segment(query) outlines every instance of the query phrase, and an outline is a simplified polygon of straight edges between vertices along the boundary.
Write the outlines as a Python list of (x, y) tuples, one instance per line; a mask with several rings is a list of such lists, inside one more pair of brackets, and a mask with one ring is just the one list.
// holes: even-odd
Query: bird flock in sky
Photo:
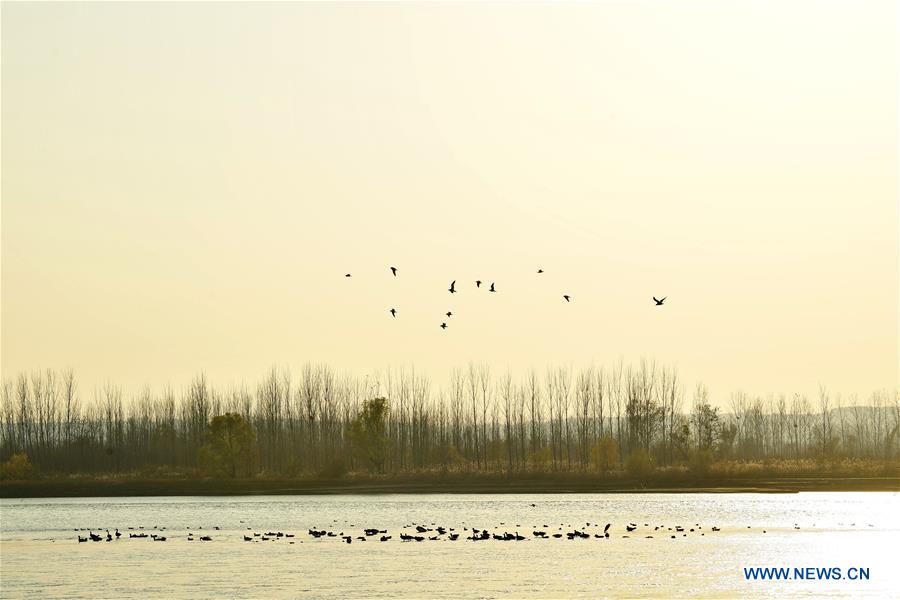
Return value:
[[(662, 306), (667, 298), (667, 295), (659, 299), (654, 296), (652, 298), (656, 306)], [(456, 285), (457, 281), (453, 279), (447, 291), (451, 294), (457, 293)], [(389, 268), (394, 278), (397, 277), (398, 271), (397, 267), (391, 266)], [(495, 282), (491, 282), (488, 291), (490, 293), (496, 293)], [(398, 313), (396, 308), (392, 307), (388, 311), (394, 319)], [(562, 298), (568, 303), (572, 301), (572, 296), (568, 294), (563, 294)], [(448, 326), (446, 321), (442, 321), (440, 325), (441, 330), (446, 330)], [(475, 280), (475, 288), (481, 288), (483, 280)], [(453, 315), (452, 311), (448, 311), (444, 314), (449, 319)], [(542, 268), (537, 268), (537, 274), (543, 274), (544, 272)], [(352, 273), (346, 273), (344, 278), (352, 278)]]

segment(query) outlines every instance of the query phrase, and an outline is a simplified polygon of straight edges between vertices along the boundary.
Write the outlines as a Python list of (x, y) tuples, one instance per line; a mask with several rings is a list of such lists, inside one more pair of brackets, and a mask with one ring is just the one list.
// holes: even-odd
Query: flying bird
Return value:
[(482, 281), (480, 280), (476, 280), (476, 287), (480, 288)]
[(439, 326), (443, 329), (445, 329), (447, 328), (447, 324), (444, 322)]
[(456, 280), (454, 280), (451, 284), (450, 289), (449, 287), (449, 291), (452, 295), (452, 293), (456, 293), (455, 286)]
[(540, 274), (544, 272), (543, 269), (539, 268), (537, 271), (538, 274)]
[(448, 318), (452, 316), (453, 313), (450, 311), (449, 310), (446, 314), (446, 315)]
[(658, 306), (662, 306), (667, 297), (663, 297), (662, 299), (657, 299), (654, 295), (653, 299), (656, 304), (654, 305)]
[(494, 285), (495, 285), (492, 281), (489, 291), (492, 292), (496, 292)]
[(392, 317), (396, 317), (396, 314), (397, 312), (395, 308), (391, 308), (389, 312), (392, 314)]
[(352, 274), (349, 273), (345, 274), (346, 279), (347, 278), (349, 278), (352, 276), (350, 275)]
[(563, 298), (568, 302), (570, 302), (570, 296), (568, 295), (563, 295)]
[(390, 267), (390, 269), (394, 277), (395, 276), (396, 278), (397, 272), (397, 268), (395, 267)]

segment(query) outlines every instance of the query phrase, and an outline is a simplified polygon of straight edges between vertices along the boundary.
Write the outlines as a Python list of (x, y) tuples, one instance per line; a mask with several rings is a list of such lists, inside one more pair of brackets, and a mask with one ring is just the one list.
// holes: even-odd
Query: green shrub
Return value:
[(4, 463), (0, 464), (0, 480), (24, 480), (31, 479), (34, 475), (34, 468), (25, 452), (21, 452), (12, 455), (9, 460)]
[(629, 474), (636, 477), (645, 477), (653, 473), (653, 463), (652, 458), (647, 450), (643, 448), (639, 448), (632, 451), (629, 455), (626, 461), (626, 469)]
[(529, 454), (529, 460), (535, 470), (543, 471), (551, 460), (552, 456), (551, 449), (548, 447), (540, 447), (532, 450)]
[(241, 476), (247, 476), (252, 474), (257, 450), (255, 431), (239, 413), (226, 413), (212, 418), (207, 430), (207, 443), (199, 449), (199, 461), (204, 470), (210, 475), (234, 478)]
[(607, 472), (618, 466), (619, 460), (618, 444), (610, 437), (604, 436), (592, 447), (591, 452), (593, 461), (597, 466), (600, 471)]

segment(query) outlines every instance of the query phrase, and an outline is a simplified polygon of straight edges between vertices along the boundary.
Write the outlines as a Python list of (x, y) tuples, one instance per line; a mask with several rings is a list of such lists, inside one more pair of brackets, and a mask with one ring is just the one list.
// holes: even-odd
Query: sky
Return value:
[[(898, 352), (898, 17), (895, 2), (778, 2), (422, 3), (4, 3), (2, 9), (2, 255), (0, 285), (0, 362), (4, 379), (42, 368), (74, 368), (83, 392), (110, 381), (127, 389), (185, 385), (201, 370), (216, 384), (255, 382), (270, 368), (323, 362), (349, 374), (412, 366), (441, 388), (453, 367), (485, 362), (497, 374), (558, 366), (587, 367), (650, 359), (677, 369), (688, 391), (701, 380), (721, 404), (733, 390), (814, 394), (820, 385), (844, 396), (897, 388)], [(496, 283), (496, 294), (475, 288), (475, 279)]]

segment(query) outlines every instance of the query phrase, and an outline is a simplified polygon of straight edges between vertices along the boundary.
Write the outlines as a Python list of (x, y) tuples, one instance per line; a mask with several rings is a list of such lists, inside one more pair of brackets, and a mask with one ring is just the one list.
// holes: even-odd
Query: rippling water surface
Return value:
[[(900, 597), (897, 560), (900, 537), (900, 497), (892, 493), (808, 493), (794, 494), (425, 495), (99, 498), (1, 500), (0, 505), (0, 593), (3, 597), (164, 598), (275, 597), (610, 597), (847, 596)], [(869, 568), (868, 581), (745, 581), (743, 567), (814, 567)], [(413, 524), (454, 528), (461, 538), (402, 542), (400, 532), (416, 533)], [(525, 541), (466, 541), (473, 527), (498, 534), (518, 532)], [(104, 534), (117, 528), (124, 534), (118, 541), (78, 543), (86, 528)], [(366, 527), (389, 530), (390, 541), (356, 540)], [(592, 537), (535, 539), (534, 530), (565, 534), (576, 529)], [(310, 527), (355, 536), (349, 545), (337, 537), (311, 538)], [(142, 531), (168, 537), (165, 543), (127, 537)], [(267, 541), (251, 534), (271, 531), (295, 534)], [(610, 538), (597, 537), (610, 522)], [(628, 522), (639, 525), (633, 533), (626, 530)], [(199, 542), (200, 535), (210, 535), (213, 541)]]

